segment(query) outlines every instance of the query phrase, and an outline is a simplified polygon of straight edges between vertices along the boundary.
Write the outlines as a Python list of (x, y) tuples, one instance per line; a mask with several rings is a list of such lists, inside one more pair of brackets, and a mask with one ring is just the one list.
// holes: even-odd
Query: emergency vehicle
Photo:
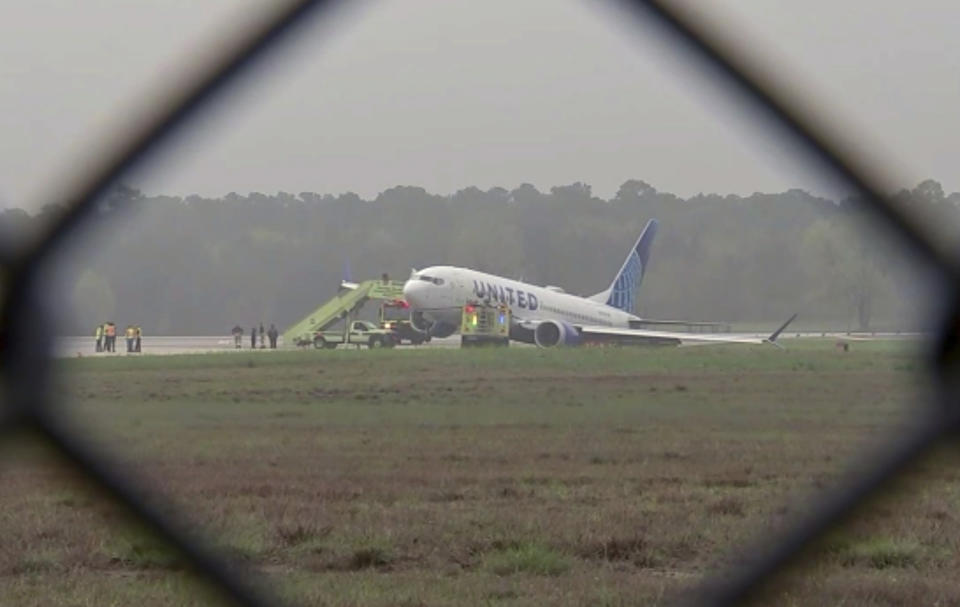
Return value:
[(416, 329), (411, 322), (411, 312), (409, 304), (404, 299), (391, 299), (383, 302), (379, 309), (379, 324), (382, 329), (391, 330), (403, 342), (408, 342), (415, 346), (430, 341), (430, 335)]
[(461, 335), (461, 345), (465, 347), (486, 345), (503, 346), (509, 346), (510, 310), (506, 304), (470, 301), (463, 307), (462, 312), (460, 331)]

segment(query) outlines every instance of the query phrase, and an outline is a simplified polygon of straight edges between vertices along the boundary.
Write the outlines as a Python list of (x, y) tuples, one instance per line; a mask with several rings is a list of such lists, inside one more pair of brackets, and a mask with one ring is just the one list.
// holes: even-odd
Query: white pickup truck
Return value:
[(365, 321), (356, 320), (349, 323), (348, 331), (318, 331), (314, 334), (313, 343), (314, 347), (318, 349), (323, 348), (332, 349), (341, 344), (353, 344), (358, 346), (366, 346), (372, 349), (384, 347), (391, 348), (397, 345), (400, 340), (398, 335), (390, 329), (382, 329), (372, 323)]

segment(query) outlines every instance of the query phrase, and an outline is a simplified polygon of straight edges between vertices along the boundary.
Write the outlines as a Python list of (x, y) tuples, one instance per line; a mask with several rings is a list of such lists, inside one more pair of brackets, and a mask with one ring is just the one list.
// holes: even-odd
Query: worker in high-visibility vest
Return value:
[(95, 330), (95, 336), (96, 344), (95, 351), (99, 353), (103, 351), (103, 345), (104, 329), (103, 325), (98, 325)]
[(104, 330), (105, 338), (105, 350), (109, 352), (115, 352), (116, 328), (115, 324), (112, 322), (107, 322)]
[(128, 325), (128, 326), (125, 330), (125, 334), (127, 345), (127, 352), (131, 354), (134, 350), (135, 334), (135, 330), (132, 325)]

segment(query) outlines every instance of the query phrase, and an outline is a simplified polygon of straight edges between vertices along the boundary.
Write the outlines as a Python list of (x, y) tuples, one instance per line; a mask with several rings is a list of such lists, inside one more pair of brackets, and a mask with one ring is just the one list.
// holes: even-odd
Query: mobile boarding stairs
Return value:
[(338, 294), (323, 304), (303, 319), (289, 327), (283, 334), (283, 343), (289, 346), (295, 345), (299, 339), (306, 338), (312, 341), (315, 332), (326, 330), (343, 318), (348, 324), (355, 313), (370, 299), (385, 300), (403, 299), (403, 282), (378, 280), (369, 280), (358, 283), (342, 282)]

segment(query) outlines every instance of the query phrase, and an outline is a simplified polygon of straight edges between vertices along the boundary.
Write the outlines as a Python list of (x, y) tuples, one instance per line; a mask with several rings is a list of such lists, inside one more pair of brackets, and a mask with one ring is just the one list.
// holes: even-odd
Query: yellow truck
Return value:
[(470, 302), (463, 306), (460, 330), (462, 347), (468, 347), (488, 345), (499, 346), (509, 346), (510, 312), (509, 307), (504, 304), (477, 302)]

